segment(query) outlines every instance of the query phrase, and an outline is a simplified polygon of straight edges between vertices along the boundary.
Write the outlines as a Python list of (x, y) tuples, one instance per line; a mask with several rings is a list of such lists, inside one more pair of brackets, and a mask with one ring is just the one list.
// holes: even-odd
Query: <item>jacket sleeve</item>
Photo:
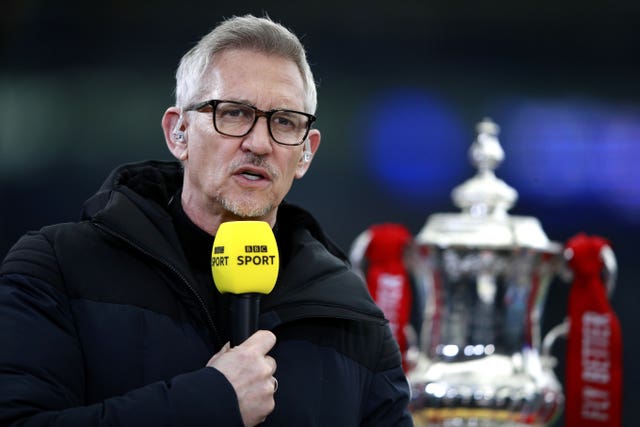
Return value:
[(68, 300), (52, 246), (43, 234), (33, 233), (25, 236), (14, 246), (5, 259), (0, 270), (0, 426), (159, 426), (242, 425), (237, 400), (232, 386), (218, 370), (204, 367), (195, 371), (179, 375), (166, 381), (158, 382), (88, 406), (84, 398), (84, 365), (82, 349), (76, 331)]
[(384, 325), (385, 332), (379, 356), (378, 366), (373, 375), (369, 393), (365, 404), (363, 426), (376, 426), (380, 427), (395, 426), (413, 426), (412, 417), (408, 410), (410, 391), (409, 384), (401, 365), (401, 358), (398, 346), (394, 339), (388, 326)]

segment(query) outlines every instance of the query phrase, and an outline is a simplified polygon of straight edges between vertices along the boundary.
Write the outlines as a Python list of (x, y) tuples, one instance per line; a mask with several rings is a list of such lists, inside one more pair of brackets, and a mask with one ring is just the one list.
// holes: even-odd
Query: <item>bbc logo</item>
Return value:
[(267, 245), (246, 245), (245, 248), (245, 253), (264, 253), (268, 252)]

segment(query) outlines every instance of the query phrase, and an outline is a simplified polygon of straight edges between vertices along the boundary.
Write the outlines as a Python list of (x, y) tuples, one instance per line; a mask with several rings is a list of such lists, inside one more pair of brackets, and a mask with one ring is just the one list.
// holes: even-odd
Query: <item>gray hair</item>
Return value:
[(259, 18), (252, 15), (245, 15), (241, 17), (235, 16), (224, 21), (206, 35), (191, 49), (182, 58), (176, 74), (176, 106), (184, 108), (190, 103), (195, 102), (197, 97), (202, 94), (201, 79), (216, 54), (232, 49), (242, 49), (255, 50), (270, 55), (276, 55), (294, 61), (301, 73), (306, 91), (305, 107), (311, 113), (315, 113), (317, 105), (317, 95), (315, 81), (302, 44), (296, 35), (280, 24), (274, 22), (268, 17)]

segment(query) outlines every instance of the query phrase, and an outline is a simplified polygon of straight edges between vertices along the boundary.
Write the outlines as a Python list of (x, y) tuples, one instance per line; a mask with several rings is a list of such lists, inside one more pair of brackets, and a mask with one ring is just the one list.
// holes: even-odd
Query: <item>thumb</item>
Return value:
[(229, 351), (230, 347), (230, 342), (228, 342), (210, 359), (209, 364), (210, 364), (214, 362), (224, 354)]

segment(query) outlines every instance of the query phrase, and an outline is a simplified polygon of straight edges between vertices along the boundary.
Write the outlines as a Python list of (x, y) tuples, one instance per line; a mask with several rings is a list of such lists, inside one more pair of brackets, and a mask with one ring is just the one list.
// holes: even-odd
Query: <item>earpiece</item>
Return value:
[(307, 139), (304, 144), (304, 150), (303, 152), (302, 161), (306, 163), (311, 161), (311, 160), (313, 153), (312, 153), (309, 140)]
[(182, 143), (184, 140), (185, 136), (184, 132), (180, 129), (182, 125), (183, 121), (183, 117), (182, 114), (181, 114), (172, 132), (172, 134), (176, 141)]
[(177, 142), (183, 142), (184, 140), (184, 132), (182, 131), (175, 131), (173, 134), (173, 135)]

